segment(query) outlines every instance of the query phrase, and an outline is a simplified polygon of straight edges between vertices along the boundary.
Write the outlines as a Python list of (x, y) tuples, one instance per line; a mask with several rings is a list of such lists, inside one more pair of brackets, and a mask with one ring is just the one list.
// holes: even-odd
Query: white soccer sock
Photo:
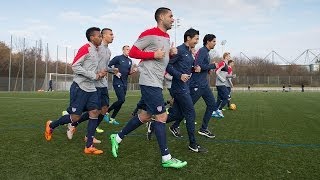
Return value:
[(171, 154), (166, 155), (162, 156), (162, 162), (165, 162), (171, 159), (172, 159), (172, 158)]
[(122, 139), (120, 138), (118, 134), (117, 133), (116, 139), (117, 143), (121, 143)]

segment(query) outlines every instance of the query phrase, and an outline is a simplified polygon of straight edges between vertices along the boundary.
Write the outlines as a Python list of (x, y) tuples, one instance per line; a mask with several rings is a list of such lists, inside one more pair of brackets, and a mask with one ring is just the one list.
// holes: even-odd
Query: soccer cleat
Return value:
[(175, 128), (171, 126), (169, 126), (169, 128), (170, 132), (174, 135), (172, 136), (179, 137), (177, 138), (184, 137), (180, 134), (180, 130), (179, 127)]
[(220, 117), (220, 118), (224, 118), (224, 116), (222, 112), (222, 110), (217, 110), (217, 112)]
[(104, 130), (98, 127), (96, 129), (97, 134), (98, 133), (103, 133), (104, 131)]
[(218, 112), (219, 111), (213, 111), (212, 115), (210, 115), (214, 118), (221, 118), (221, 117)]
[(162, 166), (165, 168), (181, 168), (187, 165), (187, 162), (186, 161), (182, 161), (174, 158), (171, 158), (170, 160), (163, 162), (162, 161)]
[(169, 108), (166, 108), (166, 113), (169, 114)]
[(44, 132), (46, 140), (49, 141), (51, 140), (52, 136), (53, 129), (49, 127), (51, 126), (48, 125), (50, 125), (52, 121), (48, 120), (46, 123), (45, 130), (45, 134)]
[[(99, 140), (94, 137), (93, 139), (93, 143), (96, 144), (100, 144), (101, 142), (101, 140)], [(87, 138), (88, 139), (85, 135), (84, 141), (87, 142)]]
[(121, 124), (114, 119), (114, 118), (110, 118), (109, 123), (114, 125), (118, 125)]
[(84, 152), (86, 154), (93, 154), (98, 155), (103, 153), (103, 151), (98, 149), (93, 146), (89, 146), (91, 147), (86, 148), (88, 147), (85, 147)]
[(72, 127), (72, 123), (68, 123), (67, 134), (68, 139), (72, 140), (71, 139), (73, 138), (73, 134), (75, 133), (76, 129), (73, 125)]
[(207, 129), (205, 130), (200, 130), (199, 129), (198, 134), (205, 136), (209, 138), (215, 138), (215, 135), (212, 133)]
[(109, 118), (109, 113), (106, 113), (104, 116), (103, 120), (104, 120), (108, 123), (109, 123), (110, 117)]
[(201, 153), (206, 153), (209, 151), (205, 148), (204, 148), (197, 144), (191, 144), (188, 146), (189, 150), (190, 150), (194, 152)]
[(152, 124), (153, 124), (153, 121), (149, 121), (151, 122), (147, 122), (147, 129), (148, 127), (147, 132), (147, 139), (150, 140), (151, 140), (152, 134), (154, 130), (154, 128)]
[(116, 140), (116, 138), (117, 134), (111, 134), (110, 136), (110, 140), (112, 147), (112, 154), (114, 157), (118, 157), (118, 152), (119, 144)]

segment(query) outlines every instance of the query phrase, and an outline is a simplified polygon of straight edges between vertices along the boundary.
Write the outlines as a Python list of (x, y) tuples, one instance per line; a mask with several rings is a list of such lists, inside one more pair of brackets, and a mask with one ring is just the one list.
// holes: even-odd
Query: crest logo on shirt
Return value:
[(77, 109), (72, 107), (72, 112), (75, 112), (76, 110)]
[(162, 112), (162, 106), (158, 106), (157, 108), (158, 112)]
[(198, 89), (199, 88), (194, 88), (194, 91), (197, 91)]

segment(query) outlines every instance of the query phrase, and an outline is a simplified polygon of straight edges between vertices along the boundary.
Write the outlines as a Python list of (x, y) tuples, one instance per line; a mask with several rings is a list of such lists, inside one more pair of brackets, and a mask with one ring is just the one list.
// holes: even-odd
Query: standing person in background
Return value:
[(301, 92), (304, 92), (304, 84), (302, 82), (301, 88)]
[(143, 60), (139, 63), (139, 70), (140, 74), (139, 81), (141, 92), (141, 104), (143, 108), (139, 113), (139, 114), (131, 118), (125, 126), (119, 133), (110, 135), (110, 139), (112, 148), (112, 154), (114, 157), (118, 157), (118, 151), (119, 145), (126, 136), (127, 135), (142, 125), (142, 124), (150, 121), (152, 116), (155, 116), (154, 131), (157, 138), (161, 154), (162, 164), (163, 167), (172, 168), (181, 168), (187, 165), (187, 162), (176, 159), (172, 157), (167, 146), (166, 132), (165, 125), (167, 118), (167, 114), (165, 110), (163, 94), (162, 95), (164, 75), (170, 56), (177, 54), (177, 49), (173, 47), (170, 49), (170, 38), (167, 30), (171, 29), (174, 21), (171, 9), (163, 7), (156, 9), (155, 15), (155, 19), (157, 23), (157, 27), (144, 31), (139, 37), (132, 47), (129, 54), (130, 57)]
[(118, 69), (120, 73), (114, 74), (113, 79), (113, 87), (115, 91), (117, 97), (117, 101), (115, 102), (109, 107), (108, 112), (109, 113), (113, 110), (110, 120), (114, 124), (119, 124), (119, 122), (117, 122), (115, 118), (122, 106), (122, 105), (125, 101), (126, 91), (127, 93), (128, 77), (129, 75), (134, 73), (137, 72), (137, 68), (132, 68), (132, 60), (128, 57), (130, 49), (131, 48), (127, 45), (126, 45), (122, 47), (123, 54), (115, 57), (109, 62), (109, 68), (114, 67)]
[(48, 90), (52, 91), (53, 90), (53, 86), (52, 79), (50, 79), (49, 82), (49, 87), (47, 91), (50, 91)]

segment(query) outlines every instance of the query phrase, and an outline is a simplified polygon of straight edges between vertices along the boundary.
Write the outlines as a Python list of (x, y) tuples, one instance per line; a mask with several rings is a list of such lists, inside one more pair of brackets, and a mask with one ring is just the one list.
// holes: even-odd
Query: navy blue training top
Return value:
[(215, 64), (210, 64), (209, 50), (207, 47), (203, 46), (203, 47), (199, 49), (196, 55), (195, 60), (194, 66), (195, 66), (199, 65), (201, 68), (201, 72), (198, 73), (194, 72), (191, 78), (190, 83), (190, 87), (201, 87), (199, 88), (205, 87), (209, 85), (209, 83), (207, 79), (208, 74), (211, 69), (215, 69), (216, 68)]
[(169, 60), (169, 63), (166, 70), (169, 74), (173, 76), (171, 88), (172, 93), (190, 93), (189, 86), (189, 82), (190, 80), (186, 82), (181, 81), (181, 76), (182, 74), (186, 74), (191, 75), (193, 67), (194, 61), (194, 57), (193, 59), (192, 53), (188, 46), (186, 46), (183, 42), (183, 44), (177, 47), (178, 51), (178, 53)]
[(113, 81), (113, 85), (122, 85), (127, 86), (127, 83), (128, 75), (130, 75), (131, 68), (132, 64), (132, 60), (126, 56), (124, 55), (118, 55), (120, 56), (116, 56), (109, 62), (108, 67), (110, 67), (110, 69), (113, 65), (114, 67), (119, 69), (119, 71), (121, 74), (120, 78), (119, 78), (115, 75), (114, 74)]

